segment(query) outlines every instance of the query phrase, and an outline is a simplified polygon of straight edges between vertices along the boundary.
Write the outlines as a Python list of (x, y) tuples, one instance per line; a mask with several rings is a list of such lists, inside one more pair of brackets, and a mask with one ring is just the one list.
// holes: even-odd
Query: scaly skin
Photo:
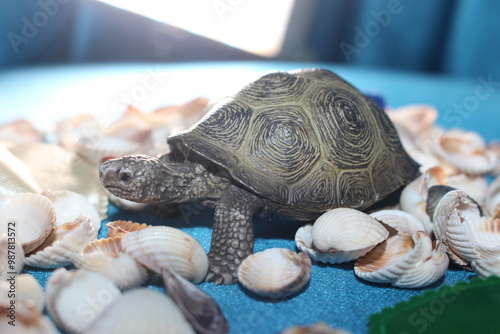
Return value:
[(246, 191), (231, 184), (227, 179), (214, 175), (198, 164), (190, 163), (178, 163), (168, 162), (168, 159), (162, 159), (141, 155), (123, 157), (107, 161), (101, 165), (99, 169), (101, 182), (110, 192), (119, 197), (136, 202), (158, 205), (208, 200), (215, 202), (215, 213), (210, 252), (208, 253), (209, 263), (209, 270), (206, 280), (215, 282), (215, 284), (233, 284), (237, 282), (237, 269), (242, 260), (253, 253), (253, 232), (252, 219), (253, 215), (262, 205), (262, 200)]

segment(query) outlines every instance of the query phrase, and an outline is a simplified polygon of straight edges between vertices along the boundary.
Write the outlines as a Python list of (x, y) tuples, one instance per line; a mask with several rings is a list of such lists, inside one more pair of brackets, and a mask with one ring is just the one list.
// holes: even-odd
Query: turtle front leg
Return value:
[(248, 192), (231, 185), (228, 190), (222, 197), (215, 206), (214, 225), (212, 235), (210, 250), (208, 254), (209, 264), (209, 270), (205, 281), (212, 281), (216, 284), (235, 284), (237, 281), (237, 270), (242, 261), (249, 255), (253, 253), (254, 240), (252, 219), (254, 213), (261, 205), (261, 200)]

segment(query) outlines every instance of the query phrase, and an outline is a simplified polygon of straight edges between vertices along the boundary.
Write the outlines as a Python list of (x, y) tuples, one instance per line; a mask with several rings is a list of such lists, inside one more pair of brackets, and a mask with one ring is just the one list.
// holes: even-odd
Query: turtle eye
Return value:
[(131, 175), (128, 173), (125, 172), (121, 173), (120, 177), (120, 181), (126, 182), (130, 179)]

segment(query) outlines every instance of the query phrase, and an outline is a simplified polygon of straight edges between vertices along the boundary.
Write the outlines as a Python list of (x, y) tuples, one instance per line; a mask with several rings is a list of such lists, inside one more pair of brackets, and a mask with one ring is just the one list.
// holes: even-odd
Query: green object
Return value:
[(482, 333), (500, 333), (500, 277), (493, 276), (486, 279), (476, 277), (467, 282), (461, 281), (452, 286), (447, 285), (435, 290), (430, 290), (420, 295), (412, 297), (408, 300), (384, 309), (379, 314), (372, 314), (369, 318), (369, 334), (389, 334), (396, 333), (400, 334), (413, 333), (455, 333)]

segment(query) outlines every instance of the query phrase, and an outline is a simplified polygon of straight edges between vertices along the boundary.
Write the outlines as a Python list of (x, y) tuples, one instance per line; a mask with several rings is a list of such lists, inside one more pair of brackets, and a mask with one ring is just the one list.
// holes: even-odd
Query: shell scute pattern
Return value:
[(169, 140), (173, 144), (184, 148), (185, 153), (191, 150), (225, 169), (235, 181), (260, 196), (286, 207), (281, 209), (295, 216), (317, 214), (338, 206), (349, 206), (362, 209), (391, 193), (417, 176), (419, 167), (407, 154), (402, 147), (395, 129), (385, 112), (372, 101), (344, 80), (329, 71), (315, 69), (303, 71), (270, 73), (253, 82), (234, 95), (212, 109), (203, 120), (185, 132)]

